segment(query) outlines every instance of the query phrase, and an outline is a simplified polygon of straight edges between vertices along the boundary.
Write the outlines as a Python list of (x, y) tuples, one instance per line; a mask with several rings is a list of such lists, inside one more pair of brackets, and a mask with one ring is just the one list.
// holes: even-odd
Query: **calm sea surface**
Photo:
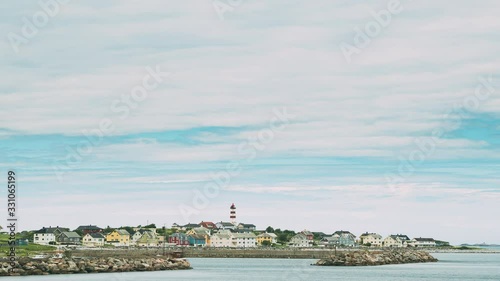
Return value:
[(335, 280), (406, 281), (474, 281), (483, 280), (500, 281), (500, 254), (433, 254), (441, 261), (437, 263), (381, 266), (373, 267), (323, 267), (309, 266), (316, 260), (267, 259), (189, 259), (194, 268), (193, 270), (138, 273), (117, 273), (39, 276), (19, 277), (2, 277), (0, 280), (35, 280), (40, 281), (61, 280), (84, 280), (127, 281), (170, 280), (239, 281), (294, 280)]

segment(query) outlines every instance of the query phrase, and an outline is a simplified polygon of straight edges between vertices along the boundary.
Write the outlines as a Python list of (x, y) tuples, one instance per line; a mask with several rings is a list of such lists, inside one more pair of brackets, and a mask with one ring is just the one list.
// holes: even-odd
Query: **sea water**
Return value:
[(500, 281), (500, 254), (471, 254), (451, 253), (449, 254), (432, 254), (441, 261), (436, 263), (391, 265), (368, 267), (328, 267), (310, 266), (317, 260), (277, 259), (246, 259), (230, 258), (226, 259), (196, 258), (189, 259), (194, 269), (190, 270), (150, 272), (114, 273), (59, 275), (16, 277), (1, 277), (0, 281), (15, 280), (34, 280), (38, 281), (65, 280), (139, 281), (181, 280), (228, 281), (246, 281), (289, 280), (293, 281), (320, 280), (331, 280), (354, 281), (362, 280), (379, 281), (477, 281), (481, 280)]

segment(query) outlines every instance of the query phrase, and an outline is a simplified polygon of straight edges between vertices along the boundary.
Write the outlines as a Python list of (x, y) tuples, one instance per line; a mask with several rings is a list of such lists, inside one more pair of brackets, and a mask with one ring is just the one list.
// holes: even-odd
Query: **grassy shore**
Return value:
[[(27, 256), (31, 256), (39, 254), (48, 253), (54, 252), (57, 248), (53, 246), (39, 245), (30, 243), (29, 245), (16, 246), (16, 256), (20, 257)], [(9, 246), (8, 241), (9, 236), (6, 234), (0, 234), (0, 257), (6, 257), (9, 253), (11, 246)]]

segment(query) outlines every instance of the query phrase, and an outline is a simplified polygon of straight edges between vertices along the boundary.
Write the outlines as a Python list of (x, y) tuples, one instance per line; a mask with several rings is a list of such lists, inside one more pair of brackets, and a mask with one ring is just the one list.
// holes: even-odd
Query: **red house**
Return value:
[(314, 238), (314, 234), (311, 232), (307, 230), (304, 230), (300, 232), (302, 234), (306, 236), (308, 240), (313, 240)]
[(94, 225), (84, 225), (80, 226), (75, 230), (80, 231), (84, 234), (83, 235), (94, 233), (100, 233), (104, 230), (103, 229)]
[(168, 242), (171, 243), (181, 246), (188, 246), (190, 245), (188, 237), (185, 233), (174, 233), (168, 237)]
[(212, 222), (206, 222), (202, 221), (201, 223), (200, 221), (200, 226), (203, 227), (207, 228), (208, 229), (215, 229), (217, 228), (215, 224)]

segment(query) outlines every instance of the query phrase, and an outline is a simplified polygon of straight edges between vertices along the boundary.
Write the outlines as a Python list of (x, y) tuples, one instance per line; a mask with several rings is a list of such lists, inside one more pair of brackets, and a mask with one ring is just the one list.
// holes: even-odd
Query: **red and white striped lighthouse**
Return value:
[(234, 204), (233, 202), (230, 208), (230, 221), (231, 223), (236, 224), (236, 208)]

